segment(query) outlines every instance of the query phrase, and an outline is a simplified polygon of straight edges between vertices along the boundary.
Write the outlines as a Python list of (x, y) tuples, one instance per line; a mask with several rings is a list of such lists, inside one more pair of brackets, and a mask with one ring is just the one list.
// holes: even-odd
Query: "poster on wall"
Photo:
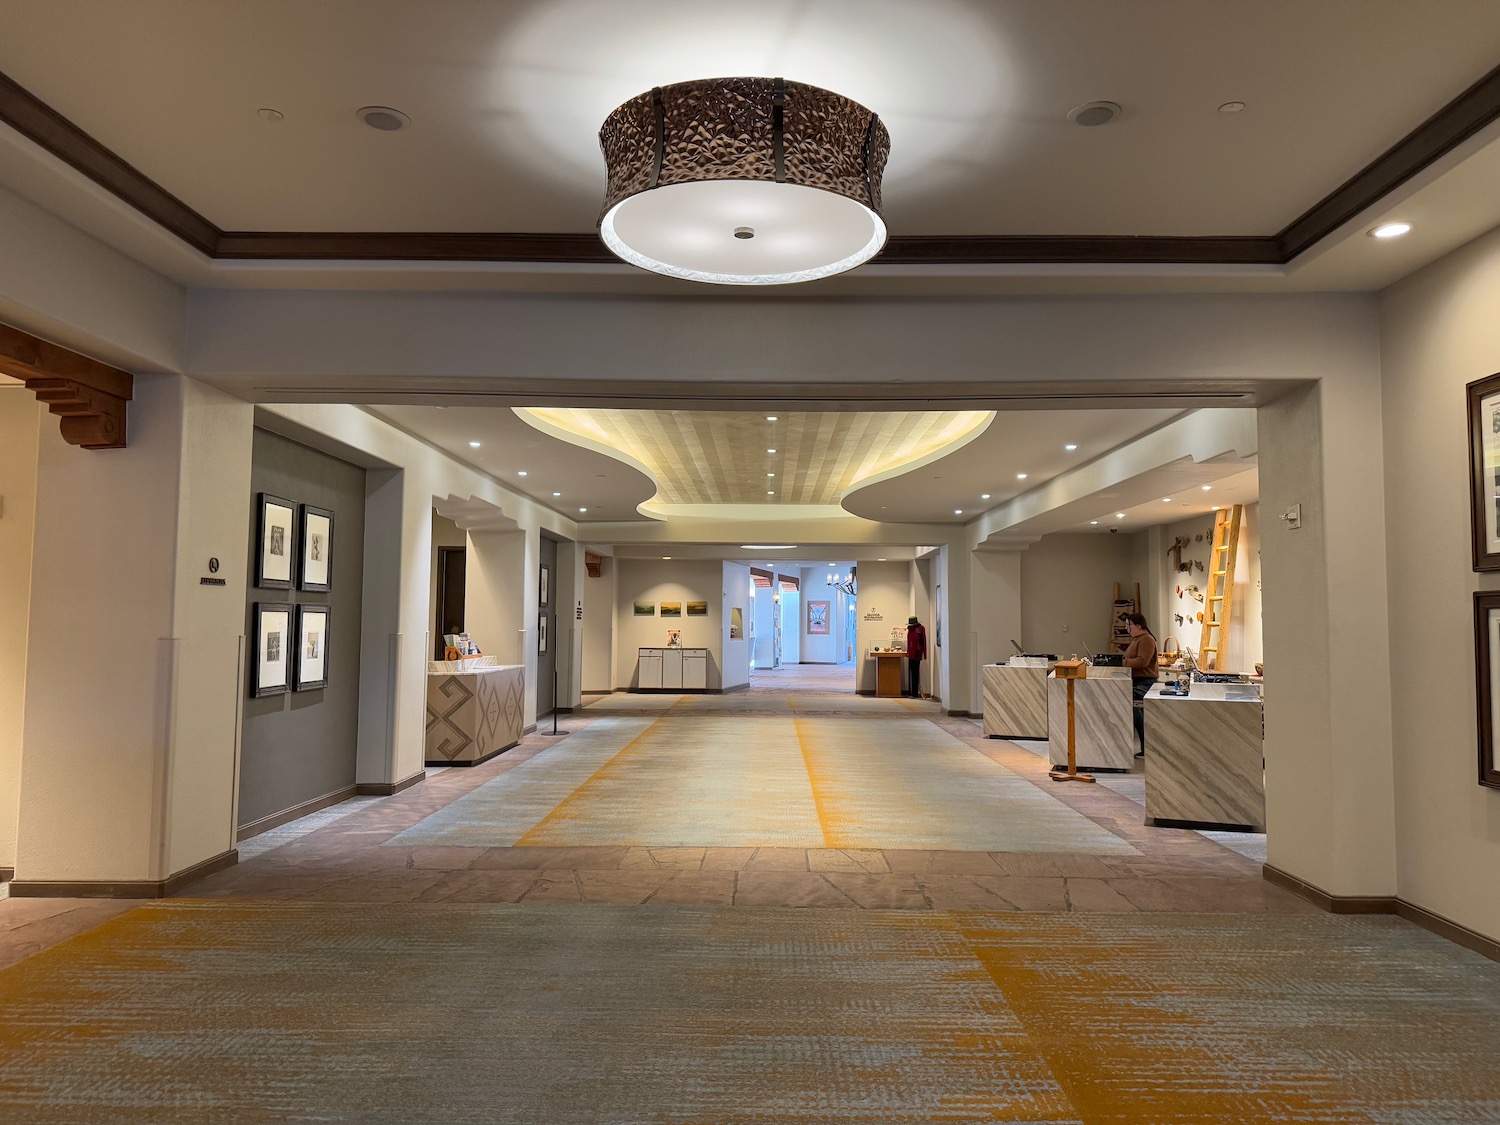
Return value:
[(1481, 785), (1500, 789), (1500, 592), (1483, 592), (1474, 594), (1478, 746), (1478, 780)]
[(544, 611), (539, 614), (538, 625), (538, 653), (546, 653), (549, 649), (549, 615)]
[(1477, 571), (1500, 571), (1500, 374), (1467, 385), (1470, 432), (1471, 519), (1473, 569)]
[(301, 691), (325, 688), (328, 683), (328, 650), (330, 609), (323, 605), (298, 605), (296, 609), (297, 625), (297, 645), (295, 665), (295, 691)]
[(293, 574), (293, 550), (294, 508), (291, 502), (267, 493), (260, 493), (258, 499), (259, 505), (255, 586), (266, 588), (291, 589)]
[(741, 607), (732, 607), (730, 617), (730, 640), (740, 640), (744, 638), (743, 623), (743, 611)]
[(656, 603), (645, 601), (634, 601), (634, 616), (638, 617), (645, 616), (652, 617), (656, 616)]
[(291, 688), (289, 679), (292, 607), (288, 604), (254, 603), (253, 635), (256, 639), (256, 651), (252, 674), (251, 693), (255, 698), (288, 692)]
[(809, 601), (807, 605), (807, 634), (812, 635), (827, 635), (830, 631), (830, 601)]
[(682, 603), (677, 601), (664, 601), (660, 603), (660, 616), (664, 617), (682, 617)]
[(539, 581), (539, 606), (550, 606), (550, 568), (543, 564), (540, 568)]
[(708, 612), (708, 605), (706, 601), (690, 601), (686, 603), (686, 616), (707, 616)]
[(301, 510), (299, 589), (313, 592), (328, 592), (331, 588), (331, 554), (333, 531), (333, 512), (303, 503)]

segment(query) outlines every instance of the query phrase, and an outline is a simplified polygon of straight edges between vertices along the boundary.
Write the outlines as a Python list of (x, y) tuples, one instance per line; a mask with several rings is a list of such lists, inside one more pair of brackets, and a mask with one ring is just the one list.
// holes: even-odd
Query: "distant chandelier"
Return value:
[(852, 568), (847, 577), (842, 576), (836, 572), (825, 576), (825, 584), (838, 589), (850, 596), (857, 596), (857, 568)]
[(610, 251), (634, 265), (672, 277), (721, 284), (783, 284), (831, 276), (859, 266), (879, 252), (888, 237), (881, 213), (881, 179), (889, 151), (889, 134), (876, 114), (838, 93), (782, 79), (740, 77), (697, 80), (656, 88), (625, 103), (609, 115), (599, 132), (608, 178), (599, 230)]

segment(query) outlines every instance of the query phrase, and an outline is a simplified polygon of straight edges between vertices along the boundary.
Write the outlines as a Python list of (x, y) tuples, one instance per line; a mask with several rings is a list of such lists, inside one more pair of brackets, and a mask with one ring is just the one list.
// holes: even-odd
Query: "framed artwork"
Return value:
[(1477, 571), (1500, 571), (1500, 373), (1467, 385), (1470, 456), (1473, 569)]
[(267, 493), (260, 493), (258, 497), (257, 552), (255, 585), (264, 588), (290, 589), (292, 585), (294, 540), (295, 510), (291, 502)]
[(549, 615), (544, 611), (539, 614), (538, 625), (538, 653), (546, 653), (549, 649)]
[(328, 681), (328, 656), (330, 609), (327, 605), (298, 605), (296, 609), (297, 631), (297, 647), (294, 670), (296, 691), (326, 688)]
[(1478, 780), (1481, 785), (1500, 788), (1500, 707), (1500, 592), (1481, 592), (1474, 595), (1478, 737)]
[(251, 694), (255, 698), (284, 693), (290, 691), (292, 605), (288, 604), (255, 603), (253, 610), (253, 634), (256, 646), (253, 666), (251, 672)]
[(328, 592), (331, 588), (332, 564), (333, 512), (307, 504), (302, 504), (299, 546), (299, 589), (312, 592)]
[(634, 601), (634, 616), (656, 616), (656, 603), (645, 601)]
[(660, 617), (682, 617), (682, 603), (678, 601), (664, 601), (660, 603)]
[(550, 568), (546, 565), (541, 565), (539, 577), (539, 606), (550, 606)]
[(708, 612), (708, 606), (706, 601), (690, 601), (686, 603), (686, 616), (707, 616)]
[(744, 638), (743, 612), (742, 607), (732, 607), (730, 617), (730, 640), (740, 640)]
[(827, 635), (830, 631), (830, 601), (808, 601), (807, 606), (807, 634), (812, 635)]

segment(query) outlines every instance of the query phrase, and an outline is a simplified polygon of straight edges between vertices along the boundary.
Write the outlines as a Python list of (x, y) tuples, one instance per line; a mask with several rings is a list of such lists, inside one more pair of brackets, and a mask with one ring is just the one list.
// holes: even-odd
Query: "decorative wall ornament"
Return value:
[(881, 180), (889, 151), (889, 133), (874, 112), (837, 93), (781, 78), (729, 77), (689, 81), (656, 88), (620, 105), (607, 117), (598, 135), (608, 178), (598, 231), (606, 246), (625, 261), (668, 276), (718, 284), (777, 284), (810, 280), (844, 272), (870, 259), (883, 248), (888, 233), (881, 215)]
[(67, 443), (89, 449), (125, 448), (127, 433), (127, 403), (133, 396), (133, 375), (8, 326), (0, 325), (0, 372), (20, 380), (52, 414), (60, 416), (60, 432)]

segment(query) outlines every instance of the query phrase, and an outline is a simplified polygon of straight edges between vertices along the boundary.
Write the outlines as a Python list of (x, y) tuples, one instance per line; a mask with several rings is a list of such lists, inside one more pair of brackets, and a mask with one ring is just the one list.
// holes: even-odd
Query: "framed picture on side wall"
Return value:
[(292, 502), (267, 493), (259, 493), (258, 498), (258, 511), (256, 549), (255, 586), (264, 588), (291, 589), (293, 570), (295, 511)]
[(299, 589), (312, 592), (328, 592), (331, 588), (332, 568), (333, 513), (328, 510), (302, 503), (299, 543)]
[(827, 635), (830, 631), (830, 601), (808, 601), (807, 606), (807, 635)]
[(546, 653), (549, 649), (549, 614), (545, 610), (539, 614), (538, 625), (538, 653)]
[(543, 564), (540, 568), (539, 581), (539, 606), (550, 606), (550, 568)]
[(290, 683), (293, 607), (288, 604), (254, 603), (252, 633), (255, 640), (255, 654), (251, 672), (251, 693), (254, 698), (284, 693), (290, 691)]
[(1470, 452), (1472, 553), (1474, 571), (1500, 571), (1500, 373), (1467, 385)]
[(1481, 785), (1500, 789), (1500, 592), (1481, 592), (1474, 595), (1478, 745), (1478, 780)]
[(297, 631), (297, 649), (295, 659), (295, 691), (301, 691), (325, 688), (328, 684), (328, 654), (330, 610), (326, 605), (304, 605), (296, 606)]

